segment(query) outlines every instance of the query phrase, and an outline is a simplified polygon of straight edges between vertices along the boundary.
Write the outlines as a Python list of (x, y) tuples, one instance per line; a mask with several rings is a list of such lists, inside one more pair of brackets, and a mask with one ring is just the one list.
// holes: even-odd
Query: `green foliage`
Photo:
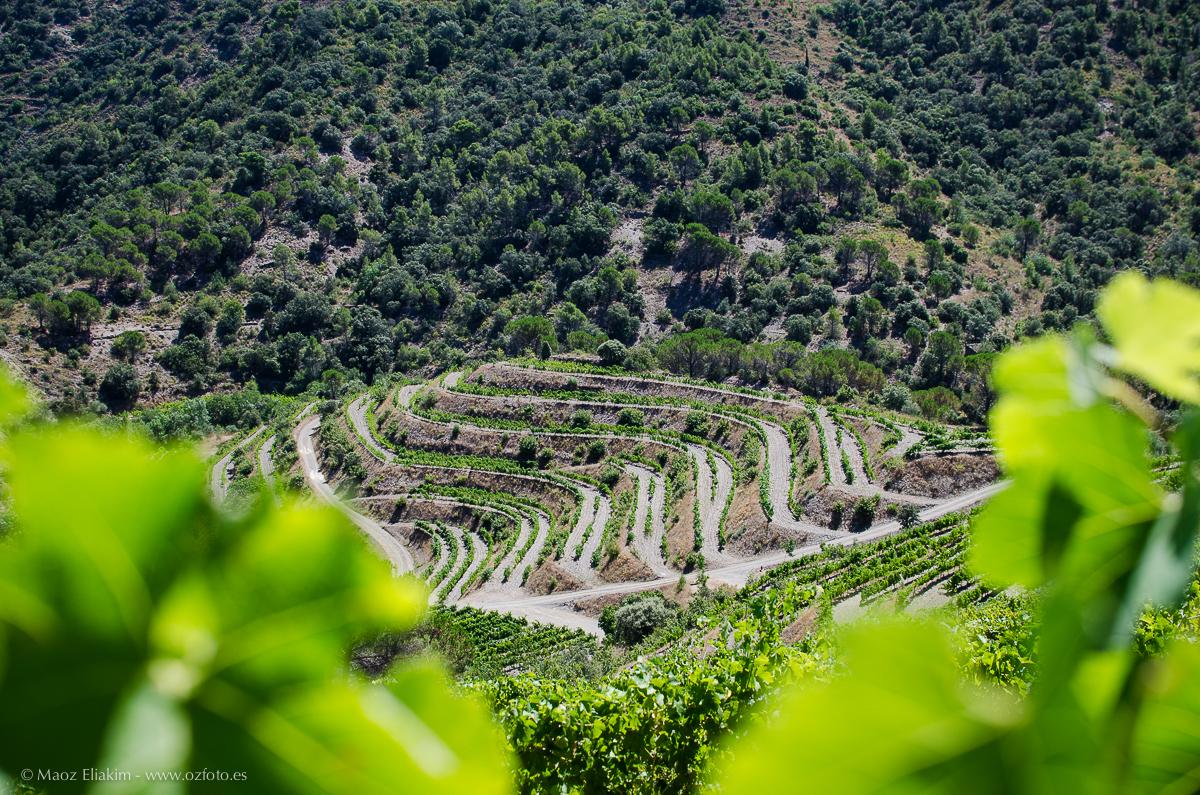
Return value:
[(636, 644), (667, 623), (674, 613), (672, 606), (657, 592), (628, 596), (619, 605), (606, 608), (601, 617), (601, 628), (613, 642), (627, 646)]
[(141, 386), (135, 370), (128, 363), (118, 362), (108, 369), (100, 383), (98, 392), (101, 399), (113, 410), (129, 409), (136, 401), (141, 391)]
[(290, 418), (303, 404), (293, 399), (261, 394), (250, 389), (237, 392), (210, 395), (173, 402), (125, 415), (122, 419), (159, 441), (167, 441), (199, 438), (220, 429), (237, 428), (243, 430), (277, 419)]
[(545, 345), (552, 348), (555, 337), (552, 322), (546, 317), (523, 316), (512, 320), (505, 326), (505, 332), (508, 337), (508, 342), (507, 346), (510, 353), (516, 355), (531, 351), (539, 355)]
[(949, 637), (933, 625), (869, 621), (843, 633), (839, 640), (841, 656), (852, 675), (837, 678), (826, 685), (799, 689), (775, 703), (777, 717), (756, 728), (738, 745), (722, 773), (723, 789), (735, 793), (783, 791), (801, 770), (815, 790), (851, 793), (889, 791), (961, 791), (966, 788), (1001, 793), (1008, 777), (980, 778), (980, 771), (1002, 771), (1011, 748), (1002, 742), (1003, 736), (1021, 724), (1018, 705), (996, 694), (968, 688), (961, 683)]
[(1149, 282), (1139, 274), (1129, 273), (1117, 277), (1105, 292), (1098, 308), (1098, 314), (1112, 338), (1118, 357), (1116, 365), (1173, 398), (1191, 403), (1200, 403), (1200, 387), (1195, 376), (1200, 369), (1200, 349), (1189, 330), (1200, 312), (1200, 295), (1176, 283), (1164, 280)]
[[(607, 671), (608, 661), (596, 638), (580, 630), (571, 630), (551, 625), (531, 622), (526, 619), (467, 607), (432, 609), (429, 624), (449, 628), (467, 642), (461, 662), (461, 678), (475, 680), (498, 677), (518, 671), (535, 675), (562, 678), (573, 676), (591, 676)], [(442, 653), (444, 645), (435, 637), (433, 647)]]
[(1034, 606), (1028, 597), (1003, 596), (963, 610), (956, 632), (965, 644), (961, 657), (968, 676), (978, 683), (998, 682), (1018, 693), (1027, 694), (1036, 674), (1036, 649), (1037, 629), (1033, 614)]
[(640, 662), (598, 684), (519, 677), (499, 679), (479, 685), (489, 696), (519, 760), (518, 786), (522, 792), (566, 791), (690, 791), (698, 785), (709, 761), (721, 751), (717, 739), (742, 725), (774, 683), (816, 668), (814, 656), (779, 643), (779, 627), (811, 599), (812, 591), (787, 591), (757, 598), (718, 627), (710, 654), (698, 660), (693, 649), (680, 648)]
[(131, 361), (137, 358), (147, 347), (146, 337), (142, 332), (134, 331), (126, 331), (118, 335), (114, 340), (111, 346), (111, 351), (114, 356), (120, 359)]
[(844, 387), (866, 392), (878, 391), (886, 380), (882, 371), (874, 365), (862, 360), (854, 351), (831, 347), (810, 354), (803, 346), (791, 341), (763, 344), (746, 345), (714, 328), (703, 328), (673, 335), (663, 340), (654, 348), (659, 364), (669, 372), (695, 379), (719, 382), (734, 374), (754, 383), (775, 383), (784, 387), (792, 387), (817, 396), (835, 395)]
[[(782, 322), (792, 343), (848, 341), (855, 357), (890, 377), (919, 372), (921, 385), (974, 394), (979, 378), (920, 368), (919, 344), (931, 330), (954, 332), (968, 353), (994, 351), (1021, 335), (1066, 327), (1092, 311), (1098, 287), (1122, 267), (1197, 279), (1195, 88), (1187, 59), (1194, 4), (1175, 2), (1140, 10), (1027, 2), (1017, 9), (953, 0), (932, 12), (917, 1), (841, 0), (799, 17), (779, 8), (727, 9), (724, 0), (597, 4), (536, 0), (523, 4), (382, 5), (360, 0), (328, 8), (281, 3), (123, 9), (19, 0), (0, 10), (0, 86), (6, 101), (0, 137), (0, 237), (0, 294), (27, 303), (35, 319), (21, 334), (49, 350), (82, 344), (111, 309), (130, 327), (156, 328), (185, 314), (181, 338), (150, 366), (170, 396), (226, 383), (299, 394), (331, 367), (372, 379), (501, 347), (540, 355), (619, 342), (631, 350), (605, 349), (605, 362), (643, 370), (649, 361), (635, 346), (648, 320), (714, 329), (745, 345)], [(700, 271), (662, 318), (649, 318), (643, 270), (666, 264)], [(1018, 294), (978, 279), (1008, 258), (1025, 258), (1032, 290)], [(768, 371), (781, 385), (837, 394), (793, 375), (795, 353), (780, 352)], [(845, 45), (830, 63), (809, 64), (809, 41), (822, 26)], [(963, 408), (979, 421), (988, 407), (978, 398)], [(853, 297), (835, 314), (835, 287)], [(908, 265), (888, 259), (924, 246)], [(51, 392), (67, 392), (66, 378), (51, 378)], [(783, 248), (757, 249), (760, 234)], [(552, 320), (553, 335), (529, 322)]]

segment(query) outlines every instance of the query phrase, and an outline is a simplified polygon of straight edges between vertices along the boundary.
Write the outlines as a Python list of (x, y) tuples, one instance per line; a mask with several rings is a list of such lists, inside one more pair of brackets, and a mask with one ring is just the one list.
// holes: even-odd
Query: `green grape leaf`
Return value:
[[(155, 448), (145, 442), (68, 425), (49, 430), (27, 429), (13, 437), (3, 455), (11, 488), (16, 537), (0, 547), (0, 643), (4, 653), (0, 670), (0, 769), (82, 770), (104, 764), (127, 770), (196, 770), (244, 775), (254, 792), (507, 792), (504, 757), (483, 710), (452, 695), (448, 684), (428, 668), (397, 673), (392, 687), (362, 682), (346, 672), (346, 650), (364, 635), (412, 627), (423, 609), (426, 593), (412, 578), (398, 580), (336, 510), (264, 500), (240, 520), (213, 511), (205, 491), (205, 466), (191, 454)], [(145, 778), (105, 785), (110, 792), (173, 793), (195, 788), (165, 786)], [(64, 792), (84, 789), (80, 782), (61, 787)]]
[(801, 683), (773, 704), (770, 715), (731, 747), (731, 758), (719, 777), (722, 792), (739, 795), (795, 791), (802, 781), (804, 791), (841, 793), (996, 792), (1019, 790), (1012, 778), (1010, 737), (1025, 719), (1019, 703), (1003, 694), (965, 684), (954, 662), (954, 650), (948, 632), (935, 624), (896, 620), (852, 626), (843, 633), (840, 646), (847, 673), (825, 684)]
[(0, 737), (0, 766), (10, 771), (25, 768), (81, 769), (95, 765), (110, 719), (127, 693), (138, 686), (146, 661), (144, 632), (158, 594), (194, 549), (196, 525), (207, 517), (203, 465), (192, 456), (157, 450), (146, 444), (63, 424), (51, 430), (25, 430), (12, 437), (3, 453), (17, 537), (0, 547), (0, 577), (8, 596), (17, 595), (16, 620), (0, 610), (0, 617), (7, 621), (5, 666), (0, 681)]
[(1134, 417), (1097, 396), (1093, 363), (1085, 346), (1072, 346), (1064, 338), (1048, 338), (1017, 348), (1001, 357), (996, 369), (996, 382), (1002, 394), (991, 416), (993, 434), (1012, 484), (989, 503), (975, 523), (971, 567), (991, 585), (1001, 587), (1014, 583), (1033, 587), (1057, 575), (1097, 595), (1129, 574), (1137, 560), (1146, 524), (1157, 516), (1163, 495), (1154, 483), (1146, 453), (1146, 428)]
[(151, 611), (153, 597), (182, 562), (195, 540), (172, 531), (194, 525), (194, 518), (204, 514), (204, 495), (194, 484), (203, 477), (203, 464), (189, 454), (161, 451), (142, 441), (128, 441), (79, 427), (63, 426), (51, 431), (21, 433), (12, 438), (4, 455), (13, 513), (23, 535), (26, 573), (17, 580), (36, 579), (36, 588), (52, 603), (60, 618), (77, 622), (87, 633), (132, 640)]
[(1200, 647), (1193, 642), (1179, 642), (1169, 647), (1161, 658), (1152, 663), (1146, 685), (1146, 695), (1133, 735), (1131, 747), (1131, 791), (1172, 795), (1185, 795), (1200, 791)]
[(992, 377), (995, 388), (1004, 395), (1018, 397), (1025, 401), (1052, 406), (1072, 402), (1068, 369), (1068, 347), (1066, 341), (1059, 337), (1047, 337), (1025, 343), (1004, 353), (995, 362)]
[[(483, 795), (499, 795), (513, 789), (508, 776), (500, 773), (510, 762), (504, 749), (504, 739), (492, 722), (488, 710), (476, 698), (451, 694), (450, 686), (441, 670), (426, 661), (405, 666), (392, 671), (386, 683), (388, 691), (395, 696), (402, 708), (392, 711), (391, 723), (397, 735), (409, 738), (401, 741), (411, 762), (421, 770), (414, 775), (425, 777), (428, 783), (423, 789), (430, 790), (439, 782), (453, 783), (455, 790)], [(455, 738), (454, 744), (447, 743), (446, 738)]]
[(492, 727), (485, 709), (468, 698), (452, 695), (446, 681), (428, 663), (398, 671), (391, 685), (356, 686), (348, 683), (331, 683), (286, 694), (267, 704), (234, 687), (221, 682), (199, 694), (194, 721), (197, 730), (192, 766), (243, 771), (255, 789), (290, 793), (389, 794), (399, 791), (499, 795), (511, 792), (502, 741)]
[(251, 688), (263, 684), (271, 686), (318, 677), (339, 665), (355, 638), (354, 631), (369, 628), (403, 630), (415, 625), (423, 609), (425, 594), (414, 578), (393, 579), (365, 542), (334, 508), (286, 505), (261, 517), (253, 532), (231, 545), (222, 559), (208, 571), (208, 596), (217, 607), (222, 635), (213, 668)]
[(172, 795), (186, 791), (181, 782), (154, 781), (144, 777), (148, 773), (179, 769), (186, 763), (190, 747), (190, 729), (183, 711), (178, 704), (147, 684), (143, 684), (122, 701), (118, 707), (108, 731), (98, 767), (104, 770), (122, 771), (138, 778), (127, 781), (119, 780), (102, 781), (91, 790), (96, 795), (113, 795), (129, 793), (143, 793), (147, 795)]
[(991, 586), (1002, 588), (1014, 584), (1034, 588), (1043, 582), (1046, 574), (1042, 557), (1043, 543), (1041, 529), (1044, 523), (1050, 483), (1049, 479), (1030, 475), (1024, 478), (1019, 488), (1011, 486), (991, 497), (984, 511), (972, 521), (972, 541), (969, 551), (969, 567)]
[(1171, 397), (1192, 403), (1200, 402), (1200, 292), (1166, 279), (1157, 279), (1152, 282), (1136, 271), (1126, 271), (1115, 277), (1102, 293), (1096, 310), (1117, 351), (1116, 366), (1142, 379), (1156, 389)]

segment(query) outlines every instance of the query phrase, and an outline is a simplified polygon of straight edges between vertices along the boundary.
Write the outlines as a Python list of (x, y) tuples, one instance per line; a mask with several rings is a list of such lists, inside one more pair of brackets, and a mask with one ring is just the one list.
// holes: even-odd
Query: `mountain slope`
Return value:
[(15, 3), (0, 12), (0, 102), (9, 109), (0, 128), (0, 239), (7, 353), (65, 409), (122, 407), (254, 382), (263, 390), (296, 391), (334, 371), (365, 379), (493, 351), (593, 351), (608, 337), (636, 349), (606, 348), (606, 357), (636, 368), (652, 355), (672, 363), (681, 345), (697, 352), (686, 374), (771, 381), (826, 395), (897, 384), (886, 400), (941, 416), (981, 417), (990, 400), (983, 376), (992, 353), (1020, 334), (1067, 325), (1090, 312), (1094, 290), (1116, 270), (1133, 266), (1193, 279), (1200, 214), (1195, 205), (1198, 11), (1184, 1), (1136, 9), (1101, 3), (862, 2), (530, 2), (254, 4), (213, 2)]

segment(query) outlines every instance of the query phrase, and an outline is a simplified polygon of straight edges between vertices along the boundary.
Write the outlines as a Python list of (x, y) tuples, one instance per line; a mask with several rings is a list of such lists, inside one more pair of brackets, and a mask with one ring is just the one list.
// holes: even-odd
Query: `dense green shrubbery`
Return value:
[[(883, 378), (909, 379), (917, 389), (950, 388), (977, 421), (987, 410), (986, 369), (969, 363), (1006, 345), (1012, 334), (1066, 326), (1091, 311), (1097, 286), (1129, 265), (1195, 279), (1200, 218), (1192, 189), (1196, 64), (1186, 45), (1197, 21), (1191, 4), (1167, 3), (1150, 10), (1024, 2), (1008, 10), (957, 0), (931, 11), (920, 3), (841, 0), (826, 9), (762, 8), (762, 24), (806, 22), (806, 48), (834, 31), (844, 42), (831, 64), (782, 68), (760, 42), (714, 17), (722, 3), (444, 2), (413, 5), (361, 0), (323, 8), (276, 1), (252, 8), (222, 0), (195, 9), (90, 7), (62, 0), (0, 8), (4, 162), (0, 167), (0, 293), (28, 301), (38, 328), (22, 330), (48, 346), (79, 350), (105, 308), (182, 318), (178, 338), (155, 361), (190, 389), (253, 379), (263, 390), (297, 393), (335, 367), (365, 379), (504, 345), (513, 353), (603, 349), (606, 363), (648, 364), (637, 340), (641, 323), (682, 323), (744, 345), (741, 370), (830, 395), (842, 386), (874, 390)], [(663, 317), (646, 318), (645, 292), (632, 265), (674, 267), (692, 274)], [(997, 255), (1021, 260), (1036, 313), (1020, 325), (1009, 319), (1018, 287), (979, 278), (985, 261)], [(774, 322), (796, 343), (849, 344), (854, 353), (813, 354), (811, 372), (797, 370), (788, 345), (751, 345)], [(632, 215), (643, 216), (644, 262), (610, 251), (611, 230)], [(745, 254), (741, 245), (752, 233), (782, 240), (784, 247)], [(349, 250), (332, 277), (314, 277), (333, 247)], [(112, 388), (114, 406), (130, 390)]]
[[(781, 590), (754, 600), (715, 629), (703, 660), (694, 655), (702, 649), (678, 648), (652, 659), (641, 661), (597, 684), (528, 677), (503, 678), (478, 685), (489, 696), (519, 761), (516, 778), (522, 792), (572, 791), (603, 792), (626, 790), (633, 792), (690, 791), (696, 788), (709, 764), (721, 754), (720, 739), (743, 726), (747, 715), (763, 702), (772, 683), (815, 669), (818, 659), (811, 653), (779, 643), (780, 628), (812, 598), (812, 591)], [(632, 609), (662, 600), (642, 597), (620, 609)]]
[(658, 592), (652, 591), (644, 594), (637, 594), (627, 597), (618, 605), (612, 605), (605, 608), (600, 618), (600, 627), (613, 642), (626, 646), (633, 646), (667, 623), (675, 613), (674, 606), (666, 601)]
[(133, 426), (143, 429), (153, 438), (160, 441), (200, 438), (221, 429), (234, 428), (244, 430), (294, 413), (300, 404), (295, 400), (262, 394), (252, 390), (238, 391), (182, 400), (149, 409), (144, 409), (128, 415), (124, 418)]

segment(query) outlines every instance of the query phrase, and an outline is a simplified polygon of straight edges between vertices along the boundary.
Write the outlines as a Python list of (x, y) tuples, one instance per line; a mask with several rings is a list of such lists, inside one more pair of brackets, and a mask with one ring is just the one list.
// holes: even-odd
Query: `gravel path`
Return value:
[(488, 581), (489, 585), (499, 586), (504, 584), (505, 571), (513, 567), (512, 577), (517, 575), (514, 564), (516, 556), (525, 543), (533, 532), (533, 523), (527, 516), (521, 515), (519, 522), (519, 527), (517, 536), (509, 550), (497, 565)]
[[(718, 548), (721, 519), (725, 511), (725, 501), (733, 486), (733, 468), (721, 455), (714, 455), (716, 471), (708, 465), (708, 448), (685, 442), (682, 447), (696, 465), (701, 485), (697, 495), (701, 508), (701, 530), (705, 540), (703, 548), (705, 560), (733, 560)], [(613, 404), (592, 400), (562, 400), (534, 395), (494, 397), (486, 395), (469, 395), (475, 400), (517, 402), (521, 404), (549, 404), (582, 408), (612, 408)], [(677, 412), (697, 411), (690, 407), (643, 404), (619, 404), (624, 407)], [(748, 422), (712, 411), (712, 416), (751, 428)], [(457, 372), (445, 377), (446, 387), (453, 388), (461, 374)], [(570, 434), (574, 438), (586, 437), (590, 435)], [(613, 436), (596, 434), (600, 438), (613, 438)], [(477, 429), (486, 431), (491, 429), (473, 426)], [(538, 436), (557, 436), (551, 433)], [(821, 530), (814, 525), (811, 530)], [(787, 489), (786, 483), (781, 487)]]
[[(724, 566), (711, 569), (705, 573), (710, 583), (722, 583), (740, 587), (761, 572), (807, 555), (816, 553), (832, 545), (849, 547), (891, 535), (901, 530), (898, 522), (892, 521), (879, 524), (866, 531), (800, 547), (789, 554), (784, 551), (771, 552)], [(639, 582), (611, 583), (574, 591), (527, 597), (509, 602), (497, 602), (486, 607), (506, 611), (511, 609), (568, 605), (580, 599), (640, 592), (674, 584), (677, 580), (668, 577)], [(984, 501), (1007, 486), (1007, 481), (977, 489), (920, 512), (921, 521), (928, 522), (945, 515), (971, 507)], [(684, 575), (689, 582), (696, 583), (699, 573)]]
[(841, 423), (836, 423), (841, 433), (842, 442), (841, 447), (846, 454), (854, 477), (854, 485), (867, 486), (872, 482), (867, 474), (863, 457), (863, 453), (854, 434)]
[(269, 488), (274, 488), (274, 465), (272, 454), (277, 437), (272, 433), (258, 449), (257, 454), (257, 462), (260, 475)]
[(454, 528), (460, 535), (464, 535), (469, 539), (471, 559), (468, 566), (449, 591), (444, 600), (446, 604), (455, 604), (461, 601), (463, 594), (463, 589), (477, 570), (482, 566), (488, 555), (488, 547), (478, 536), (472, 533), (465, 533), (460, 529)]
[(633, 529), (632, 551), (654, 572), (656, 577), (670, 576), (672, 572), (662, 556), (662, 539), (665, 534), (665, 481), (661, 475), (643, 466), (627, 463), (626, 468), (637, 484), (637, 499)]
[[(558, 561), (558, 565), (580, 579), (589, 582), (596, 581), (596, 576), (591, 564), (590, 550), (598, 546), (603, 529), (603, 522), (607, 520), (607, 500), (602, 497), (596, 489), (590, 487), (583, 490), (584, 497), (576, 523), (568, 537), (564, 549), (564, 554)], [(600, 502), (603, 498), (605, 509), (602, 514)]]
[(425, 567), (425, 575), (426, 579), (440, 571), (445, 564), (449, 557), (449, 545), (444, 536), (438, 532), (436, 537), (441, 541), (438, 545), (438, 556)]
[(217, 502), (222, 502), (227, 498), (228, 492), (230, 471), (233, 458), (238, 452), (251, 443), (267, 428), (261, 424), (231, 448), (229, 452), (213, 465), (210, 475), (210, 489)]
[[(866, 475), (861, 451), (853, 434), (843, 428), (839, 428), (826, 408), (818, 406), (816, 410), (822, 428), (825, 432), (831, 473), (831, 485), (844, 492), (860, 496), (877, 496), (895, 502), (907, 503), (919, 506), (927, 506), (936, 504), (936, 500), (924, 497), (885, 490), (870, 481)], [(854, 478), (852, 483), (847, 480), (841, 461), (841, 453), (844, 449), (850, 462)], [(841, 444), (836, 443), (839, 429), (841, 438)]]
[[(514, 568), (509, 584), (501, 582), (504, 568), (511, 563), (528, 537), (533, 525), (524, 512), (503, 510), (494, 506), (469, 503), (449, 497), (415, 493), (388, 493), (353, 498), (350, 502), (355, 506), (373, 502), (395, 503), (399, 501), (422, 502), (498, 515), (517, 519), (520, 525), (518, 538), (483, 587), (496, 595), (518, 593), (519, 579), (522, 569)], [(536, 561), (536, 555), (544, 544), (550, 521), (538, 510), (538, 535), (524, 560), (528, 559), (531, 554)], [(436, 573), (444, 560), (426, 570), (428, 574)]]
[[(468, 548), (465, 542), (465, 533), (458, 527), (447, 525), (441, 525), (440, 528), (443, 541), (454, 545), (454, 559), (457, 563), (463, 560), (468, 553)], [(454, 570), (446, 573), (445, 577), (432, 588), (428, 598), (429, 605), (436, 604), (448, 595), (454, 584), (449, 580), (454, 574)]]
[(901, 440), (883, 455), (894, 457), (903, 457), (906, 452), (917, 444), (922, 440), (922, 436), (913, 429), (907, 426), (896, 423), (894, 423), (901, 434)]
[(293, 433), (306, 484), (321, 500), (337, 507), (369, 537), (387, 560), (392, 564), (396, 574), (405, 574), (414, 570), (414, 563), (411, 553), (392, 534), (388, 532), (376, 521), (353, 510), (335, 494), (321, 473), (313, 444), (313, 435), (321, 420), (318, 416), (305, 418)]

